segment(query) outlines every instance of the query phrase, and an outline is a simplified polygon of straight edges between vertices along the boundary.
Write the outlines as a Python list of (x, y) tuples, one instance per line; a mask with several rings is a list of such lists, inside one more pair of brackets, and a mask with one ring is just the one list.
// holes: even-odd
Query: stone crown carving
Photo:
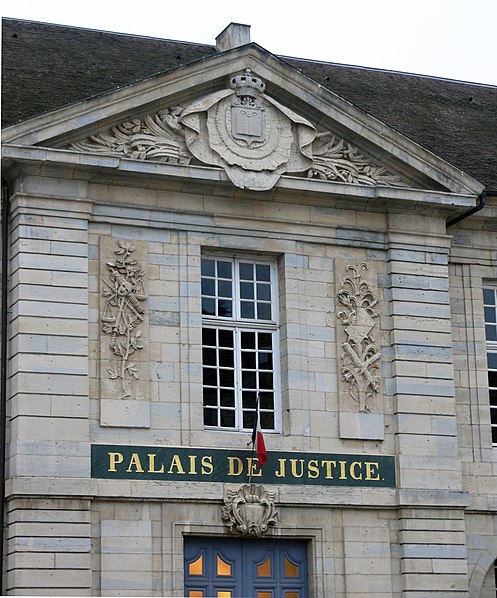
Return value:
[(284, 173), (349, 184), (408, 187), (400, 177), (363, 155), (355, 145), (328, 131), (318, 133), (312, 124), (265, 94), (265, 83), (247, 69), (242, 73), (235, 75), (229, 81), (230, 87), (205, 96), (185, 106), (178, 105), (147, 115), (142, 119), (134, 119), (120, 123), (106, 131), (72, 143), (69, 148), (83, 152), (119, 155), (133, 159), (185, 164), (193, 161), (222, 168), (237, 187), (261, 191), (271, 189)]

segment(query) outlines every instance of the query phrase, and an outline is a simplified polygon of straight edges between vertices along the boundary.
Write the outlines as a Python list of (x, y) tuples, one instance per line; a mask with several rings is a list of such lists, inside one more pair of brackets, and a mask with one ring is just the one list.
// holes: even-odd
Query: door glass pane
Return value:
[(292, 591), (290, 592), (287, 591), (285, 595), (285, 598), (300, 598), (300, 596), (299, 592)]
[(217, 555), (217, 575), (220, 576), (230, 576), (232, 575), (231, 570), (231, 565), (223, 560), (221, 556)]
[(232, 592), (230, 591), (218, 591), (217, 594), (217, 598), (232, 598)]
[[(188, 570), (190, 575), (202, 575), (203, 573), (203, 555), (201, 554), (196, 560), (189, 564), (189, 566)], [(201, 596), (204, 594), (198, 594)]]
[(270, 591), (259, 591), (257, 595), (257, 598), (272, 598), (272, 592)]
[(191, 590), (189, 593), (189, 598), (203, 598), (204, 596), (203, 591), (199, 590)]
[(258, 577), (270, 577), (271, 575), (271, 559), (269, 556), (263, 563), (257, 566), (257, 573)]
[(293, 563), (285, 556), (285, 577), (298, 577), (298, 566)]

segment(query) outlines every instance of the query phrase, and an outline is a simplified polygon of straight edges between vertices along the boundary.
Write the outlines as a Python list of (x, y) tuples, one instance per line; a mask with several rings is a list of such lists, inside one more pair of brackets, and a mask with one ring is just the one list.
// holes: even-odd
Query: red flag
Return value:
[(260, 425), (259, 408), (259, 399), (258, 397), (256, 407), (256, 414), (252, 436), (252, 443), (257, 454), (259, 468), (263, 466), (267, 459), (267, 453), (264, 438), (261, 429)]

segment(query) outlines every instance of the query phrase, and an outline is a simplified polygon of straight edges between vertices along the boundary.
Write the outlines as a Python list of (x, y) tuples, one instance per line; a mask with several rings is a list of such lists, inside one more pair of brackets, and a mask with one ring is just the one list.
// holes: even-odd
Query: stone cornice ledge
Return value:
[[(116, 183), (118, 176), (134, 174), (138, 176), (150, 178), (161, 178), (165, 177), (202, 182), (221, 183), (228, 182), (227, 175), (219, 168), (173, 164), (136, 160), (114, 156), (87, 154), (66, 150), (10, 144), (4, 144), (2, 154), (4, 160), (22, 165), (22, 163), (34, 165), (38, 164), (45, 169), (47, 164), (63, 167), (71, 167), (71, 177), (84, 179), (91, 174), (93, 181), (96, 169), (104, 169), (108, 181), (108, 170), (116, 171)], [(283, 175), (273, 190), (269, 192), (264, 192), (264, 196), (282, 190), (321, 195), (326, 194), (331, 196), (370, 202), (390, 201), (423, 204), (442, 208), (452, 215), (457, 214), (476, 205), (476, 195), (453, 193), (449, 192), (347, 184)], [(240, 190), (233, 186), (233, 194), (240, 194)]]
[(470, 496), (467, 491), (447, 490), (433, 490), (403, 489), (398, 489), (398, 506), (401, 508), (435, 508), (439, 507), (446, 508), (466, 509), (470, 503)]

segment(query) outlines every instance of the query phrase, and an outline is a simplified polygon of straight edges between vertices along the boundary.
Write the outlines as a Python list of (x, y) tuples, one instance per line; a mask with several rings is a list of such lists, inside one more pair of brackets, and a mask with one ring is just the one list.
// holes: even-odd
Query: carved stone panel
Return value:
[(134, 241), (102, 237), (100, 243), (100, 331), (101, 359), (100, 363), (101, 399), (125, 400), (140, 399), (147, 399), (149, 395), (149, 341), (146, 278), (147, 258), (147, 244), (142, 241)]
[(274, 501), (275, 497), (275, 493), (267, 491), (262, 485), (249, 484), (245, 484), (237, 490), (228, 490), (224, 500), (224, 505), (222, 508), (222, 518), (228, 530), (233, 533), (237, 533), (242, 535), (259, 537), (266, 533), (269, 527), (276, 524), (277, 513)]
[(384, 439), (383, 412), (379, 318), (379, 298), (377, 284), (377, 273), (374, 264), (335, 260), (337, 325), (340, 426), (340, 436), (344, 438)]

